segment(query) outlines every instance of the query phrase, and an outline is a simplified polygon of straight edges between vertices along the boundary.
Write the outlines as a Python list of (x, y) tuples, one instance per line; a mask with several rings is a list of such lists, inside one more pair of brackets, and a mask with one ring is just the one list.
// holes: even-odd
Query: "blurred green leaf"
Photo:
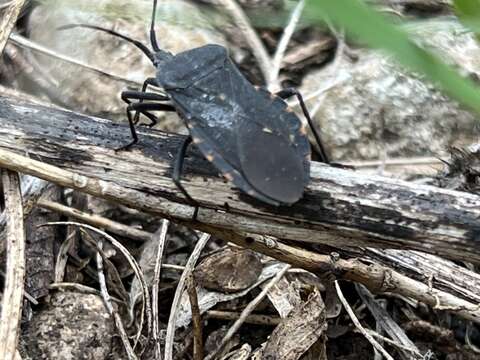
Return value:
[(453, 69), (441, 61), (437, 57), (421, 48), (411, 41), (405, 32), (390, 24), (386, 18), (358, 0), (309, 0), (306, 11), (315, 16), (317, 22), (328, 19), (341, 26), (350, 34), (369, 46), (387, 50), (394, 56), (398, 62), (412, 70), (426, 75), (430, 80), (439, 85), (452, 97), (480, 114), (480, 89), (469, 79), (463, 78)]
[(480, 0), (454, 0), (454, 8), (457, 15), (460, 20), (468, 27), (472, 30), (478, 35), (480, 35)]

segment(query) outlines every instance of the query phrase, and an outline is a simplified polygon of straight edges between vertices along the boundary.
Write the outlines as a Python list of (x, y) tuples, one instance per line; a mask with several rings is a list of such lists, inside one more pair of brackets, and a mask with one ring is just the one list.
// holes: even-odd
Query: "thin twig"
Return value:
[[(49, 289), (62, 291), (65, 289), (72, 290), (86, 294), (91, 294), (99, 296), (103, 296), (102, 295), (100, 291), (96, 289), (82, 284), (70, 282), (62, 282), (58, 283), (53, 283), (48, 286)], [(126, 305), (125, 302), (115, 297), (112, 296), (109, 298), (119, 304)]]
[(76, 233), (75, 230), (67, 235), (67, 238), (61, 244), (58, 252), (55, 266), (54, 277), (54, 281), (57, 283), (62, 282), (64, 279), (66, 266), (68, 261), (68, 253), (72, 245), (73, 245)]
[[(252, 324), (260, 325), (275, 326), (279, 325), (282, 321), (281, 317), (268, 315), (251, 314), (245, 319), (245, 323)], [(231, 321), (232, 320), (236, 320), (240, 318), (241, 314), (240, 312), (236, 312), (215, 310), (210, 310), (205, 313), (206, 318), (225, 320)]]
[(281, 38), (279, 42), (275, 53), (272, 60), (272, 68), (270, 72), (269, 78), (271, 82), (268, 87), (271, 91), (273, 86), (277, 86), (278, 78), (284, 56), (291, 38), (293, 35), (300, 19), (305, 5), (305, 0), (300, 0), (293, 11), (290, 17), (288, 24), (285, 28)]
[(25, 272), (25, 232), (23, 218), (23, 207), (20, 186), (20, 179), (18, 173), (8, 170), (2, 170), (2, 179), (5, 202), (5, 212), (7, 220), (6, 228), (7, 236), (7, 252), (5, 283), (2, 299), (0, 323), (0, 359), (5, 360), (10, 360), (15, 359), (21, 320)]
[(123, 245), (110, 235), (92, 226), (75, 222), (50, 222), (41, 226), (62, 225), (70, 225), (77, 226), (81, 228), (86, 228), (103, 236), (116, 248), (122, 253), (132, 268), (141, 285), (143, 299), (140, 319), (140, 323), (133, 348), (135, 348), (141, 335), (144, 319), (144, 313), (146, 313), (147, 319), (147, 341), (151, 333), (152, 319), (150, 298), (145, 279), (141, 269), (136, 260)]
[(414, 356), (418, 358), (422, 358), (422, 354), (420, 354), (417, 350), (410, 347), (404, 345), (397, 341), (395, 341), (391, 339), (381, 335), (375, 331), (374, 331), (370, 329), (365, 329), (371, 336), (377, 338), (382, 341), (401, 350), (406, 351), (410, 353)]
[(15, 25), (21, 10), (26, 0), (14, 0), (10, 2), (10, 6), (3, 12), (2, 16), (3, 18), (0, 23), (0, 55), (1, 55), (11, 33)]
[(272, 61), (265, 47), (255, 31), (252, 27), (247, 17), (240, 6), (236, 2), (235, 0), (220, 0), (220, 4), (229, 12), (239, 29), (244, 35), (247, 42), (251, 49), (266, 80), (267, 85), (271, 83), (270, 74), (270, 70), (272, 66)]
[[(123, 344), (129, 360), (137, 360), (137, 357), (132, 348), (126, 332), (124, 328), (120, 317), (118, 313), (115, 309), (111, 301), (106, 282), (103, 265), (103, 259), (101, 253), (103, 249), (103, 242), (99, 241), (96, 245), (98, 249), (96, 253), (96, 259), (98, 276), (100, 288), (103, 300), (109, 314), (114, 318), (116, 326)], [(81, 229), (83, 231), (88, 234), (85, 230)]]
[(152, 305), (153, 327), (153, 338), (155, 349), (156, 359), (161, 360), (162, 356), (161, 351), (161, 346), (159, 336), (159, 319), (158, 304), (159, 286), (161, 275), (163, 253), (166, 246), (167, 235), (169, 226), (169, 220), (163, 219), (161, 228), (160, 237), (157, 250), (156, 259), (154, 270), (154, 275), (152, 287)]
[(129, 238), (129, 239), (143, 242), (151, 240), (153, 236), (151, 233), (128, 226), (98, 215), (86, 213), (77, 209), (52, 201), (40, 199), (37, 204), (39, 206), (45, 209), (59, 213), (69, 217), (89, 224), (98, 228), (102, 228), (114, 234)]
[[(424, 165), (437, 166), (443, 164), (441, 158), (437, 157), (412, 157), (410, 158), (389, 158), (384, 162), (386, 166), (407, 166), (411, 165), (413, 166), (420, 165)], [(382, 160), (370, 160), (366, 161), (358, 161), (342, 162), (342, 164), (355, 167), (355, 169), (366, 168), (376, 168), (382, 164)]]
[(10, 37), (11, 41), (19, 46), (38, 52), (56, 59), (75, 65), (82, 67), (88, 70), (111, 79), (135, 86), (135, 87), (142, 86), (142, 83), (135, 80), (125, 78), (119, 75), (115, 75), (83, 62), (62, 54), (60, 54), (53, 50), (36, 43), (18, 34), (12, 33)]
[(164, 360), (172, 360), (173, 352), (173, 347), (175, 328), (181, 297), (185, 289), (186, 280), (190, 273), (192, 273), (195, 265), (198, 260), (203, 249), (210, 238), (210, 234), (204, 233), (198, 241), (193, 251), (188, 260), (184, 270), (180, 278), (175, 292), (168, 323), (165, 344), (165, 353)]
[(10, 6), (12, 5), (10, 4), (12, 4), (14, 0), (10, 1), (6, 3), (0, 5), (0, 11)]
[[(23, 294), (24, 297), (33, 304), (36, 305), (38, 305), (38, 301), (24, 289)], [(4, 279), (6, 276), (6, 275), (4, 271), (0, 270), (0, 274)]]
[(186, 285), (187, 292), (189, 296), (190, 303), (192, 316), (193, 328), (194, 339), (193, 356), (193, 360), (203, 360), (204, 356), (203, 339), (201, 316), (198, 301), (197, 291), (196, 291), (194, 278), (192, 273), (190, 273), (187, 278)]
[(344, 307), (351, 319), (355, 326), (365, 337), (372, 345), (375, 349), (382, 353), (383, 356), (388, 360), (393, 360), (393, 358), (373, 337), (360, 323), (354, 312), (348, 303), (343, 294), (339, 284), (338, 280), (335, 280), (335, 285), (338, 296)]
[[(335, 58), (330, 68), (331, 74), (336, 74), (334, 79), (330, 82), (333, 84), (339, 84), (343, 82), (343, 78), (342, 73), (339, 68), (343, 60), (345, 48), (346, 46), (344, 38), (344, 33), (342, 32), (336, 34), (337, 42), (338, 43), (337, 48), (335, 55)], [(322, 92), (317, 95), (316, 103), (311, 109), (310, 114), (312, 119), (318, 111), (322, 105), (326, 94), (329, 89)]]
[(206, 360), (210, 360), (214, 358), (221, 353), (224, 347), (231, 339), (239, 329), (246, 319), (253, 311), (256, 307), (267, 295), (270, 289), (279, 282), (286, 272), (290, 269), (291, 265), (285, 265), (267, 285), (263, 289), (245, 308), (242, 312), (240, 317), (232, 326), (225, 335), (217, 349), (215, 350), (204, 359)]

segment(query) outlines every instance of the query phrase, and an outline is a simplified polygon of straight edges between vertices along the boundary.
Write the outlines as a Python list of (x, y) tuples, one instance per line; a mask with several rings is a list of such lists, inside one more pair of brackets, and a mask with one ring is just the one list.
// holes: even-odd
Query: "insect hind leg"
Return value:
[(187, 199), (194, 207), (194, 213), (192, 219), (196, 220), (198, 213), (199, 203), (191, 197), (181, 183), (181, 180), (180, 180), (183, 169), (184, 160), (186, 155), (187, 150), (192, 141), (192, 137), (188, 136), (183, 142), (181, 146), (178, 151), (175, 161), (173, 169), (172, 178), (173, 181), (177, 187)]
[(311, 117), (305, 104), (302, 96), (298, 90), (294, 88), (286, 88), (276, 93), (277, 96), (283, 99), (289, 98), (293, 96), (296, 96), (300, 104), (303, 113), (311, 129), (318, 147), (319, 152), (320, 160), (325, 163), (330, 163), (329, 159), (327, 155), (320, 136), (314, 126)]

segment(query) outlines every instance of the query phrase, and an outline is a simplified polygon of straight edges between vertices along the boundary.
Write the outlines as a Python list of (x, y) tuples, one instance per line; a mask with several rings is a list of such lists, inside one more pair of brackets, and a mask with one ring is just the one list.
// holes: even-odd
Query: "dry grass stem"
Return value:
[(191, 309), (192, 317), (193, 328), (194, 338), (194, 343), (193, 360), (204, 360), (203, 335), (202, 324), (200, 311), (198, 301), (197, 291), (196, 291), (194, 278), (192, 272), (188, 277), (186, 283), (186, 289), (189, 297)]
[(173, 348), (176, 320), (178, 313), (181, 297), (185, 290), (186, 281), (190, 273), (193, 273), (194, 268), (200, 256), (203, 249), (209, 240), (210, 238), (210, 234), (204, 233), (198, 241), (193, 251), (188, 260), (184, 270), (178, 282), (173, 301), (168, 322), (165, 343), (165, 353), (164, 360), (172, 360), (173, 354)]
[(5, 46), (15, 25), (21, 10), (26, 0), (14, 0), (9, 3), (9, 7), (4, 10), (2, 14), (2, 18), (0, 21), (0, 55), (2, 54)]
[[(276, 315), (276, 317), (269, 315), (265, 315), (251, 314), (245, 319), (245, 323), (251, 324), (271, 326), (276, 326), (281, 323), (282, 319)], [(206, 318), (219, 319), (228, 321), (233, 320), (237, 320), (241, 316), (241, 312), (236, 312), (216, 310), (210, 310), (205, 313)]]
[(375, 349), (381, 353), (387, 360), (394, 360), (392, 356), (386, 351), (360, 323), (353, 310), (349, 305), (342, 292), (339, 283), (337, 279), (335, 282), (335, 287), (339, 298), (348, 314), (355, 326), (365, 337), (372, 345)]
[(219, 0), (220, 4), (229, 12), (239, 29), (244, 35), (247, 42), (251, 49), (266, 80), (266, 84), (270, 84), (272, 82), (270, 78), (272, 63), (271, 59), (265, 47), (250, 23), (247, 17), (240, 6), (236, 2), (235, 0)]
[(7, 221), (6, 227), (7, 241), (7, 252), (5, 282), (2, 299), (0, 322), (0, 359), (5, 360), (11, 360), (15, 359), (21, 320), (25, 273), (25, 231), (23, 219), (23, 208), (20, 184), (20, 179), (18, 173), (7, 170), (2, 170), (2, 180), (5, 202), (5, 213)]
[(52, 201), (40, 199), (37, 204), (41, 207), (64, 215), (70, 218), (89, 224), (98, 228), (102, 228), (110, 232), (136, 241), (145, 242), (151, 240), (153, 235), (151, 233), (141, 230), (119, 223), (98, 215), (86, 213), (77, 209)]
[(224, 347), (231, 339), (254, 310), (258, 305), (267, 295), (271, 288), (278, 283), (285, 274), (290, 268), (290, 265), (285, 265), (265, 286), (259, 294), (245, 307), (240, 316), (230, 328), (220, 343), (216, 350), (215, 350), (204, 359), (207, 360), (211, 360), (220, 355)]
[(135, 338), (134, 349), (137, 345), (143, 329), (144, 321), (144, 313), (147, 317), (147, 341), (151, 334), (152, 318), (150, 297), (144, 277), (140, 267), (135, 259), (123, 245), (114, 238), (108, 234), (92, 226), (75, 222), (51, 222), (44, 225), (52, 226), (50, 225), (71, 225), (90, 230), (99, 234), (109, 241), (113, 247), (120, 251), (131, 267), (140, 283), (142, 291), (142, 309), (140, 319), (139, 328)]
[[(96, 253), (96, 260), (99, 283), (103, 300), (108, 312), (114, 319), (116, 327), (118, 331), (129, 360), (136, 360), (138, 359), (132, 347), (128, 338), (128, 335), (125, 330), (122, 323), (121, 318), (112, 303), (110, 295), (108, 291), (107, 285), (104, 272), (102, 252), (103, 248), (103, 242), (101, 241), (96, 244), (98, 250)], [(82, 229), (80, 230), (88, 234), (85, 230)]]
[(30, 40), (20, 35), (12, 33), (10, 37), (11, 41), (19, 46), (32, 50), (51, 57), (64, 62), (79, 66), (87, 70), (106, 77), (116, 81), (119, 81), (128, 85), (135, 86), (135, 87), (142, 86), (142, 83), (134, 80), (128, 79), (124, 77), (118, 75), (112, 74), (108, 72), (83, 62), (62, 54), (60, 54), (55, 51), (45, 47)]
[(289, 43), (294, 33), (298, 23), (301, 17), (303, 10), (305, 6), (305, 0), (300, 0), (293, 11), (291, 15), (288, 23), (284, 30), (281, 38), (279, 42), (275, 53), (272, 60), (272, 68), (270, 72), (269, 78), (271, 83), (268, 84), (268, 88), (276, 90), (274, 87), (278, 87), (278, 76), (280, 72), (281, 66)]
[(159, 327), (159, 316), (158, 307), (159, 297), (158, 299), (159, 291), (159, 287), (161, 275), (161, 270), (163, 266), (162, 262), (164, 250), (166, 248), (167, 236), (169, 225), (169, 221), (163, 218), (158, 244), (155, 264), (154, 271), (154, 276), (152, 286), (152, 305), (153, 327), (153, 339), (155, 346), (156, 359), (161, 360), (162, 356), (159, 335), (160, 328)]

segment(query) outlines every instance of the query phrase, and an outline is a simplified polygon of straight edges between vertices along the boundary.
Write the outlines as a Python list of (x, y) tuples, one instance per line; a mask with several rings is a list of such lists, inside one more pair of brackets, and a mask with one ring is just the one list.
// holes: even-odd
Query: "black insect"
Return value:
[[(111, 30), (92, 25), (76, 24), (68, 25), (61, 28), (84, 27), (104, 31), (134, 44), (150, 59), (156, 68), (156, 77), (146, 79), (141, 91), (123, 91), (121, 97), (128, 104), (127, 114), (133, 140), (124, 149), (138, 142), (135, 126), (141, 113), (150, 119), (153, 126), (158, 120), (150, 111), (176, 111), (185, 122), (190, 134), (179, 149), (174, 166), (172, 178), (177, 187), (196, 208), (198, 204), (186, 191), (180, 181), (185, 155), (191, 141), (201, 152), (221, 173), (228, 180), (247, 194), (271, 205), (291, 205), (300, 199), (309, 180), (311, 151), (306, 130), (299, 119), (287, 106), (283, 99), (296, 96), (316, 140), (320, 161), (329, 161), (301, 96), (295, 89), (286, 89), (274, 94), (252, 85), (242, 74), (229, 57), (226, 49), (218, 45), (208, 45), (196, 48), (174, 55), (159, 48), (154, 29), (157, 1), (154, 0), (150, 36), (153, 52), (144, 44)], [(166, 95), (146, 91), (148, 86), (162, 88)]]

